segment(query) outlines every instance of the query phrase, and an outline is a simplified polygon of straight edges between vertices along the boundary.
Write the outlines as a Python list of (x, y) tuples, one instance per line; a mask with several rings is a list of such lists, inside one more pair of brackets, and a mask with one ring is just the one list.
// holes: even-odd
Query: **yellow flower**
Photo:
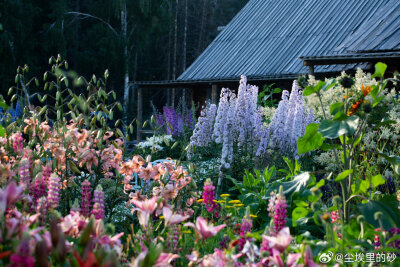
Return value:
[(236, 204), (233, 206), (237, 207), (241, 207), (245, 205), (243, 204)]
[(232, 204), (238, 204), (242, 202), (239, 200), (232, 200), (227, 203)]
[(189, 230), (184, 230), (186, 231), (182, 231), (182, 233), (187, 234), (191, 234), (191, 231)]
[(205, 200), (203, 199), (198, 199), (197, 202), (199, 203), (201, 203)]
[(250, 213), (250, 217), (253, 218), (257, 218), (259, 216), (251, 214)]
[(224, 207), (228, 208), (233, 208), (233, 206), (232, 206), (227, 205), (227, 206)]
[(161, 216), (158, 218), (163, 219), (164, 219), (164, 216)]
[(229, 194), (221, 194), (220, 196), (223, 198), (228, 197), (231, 195)]

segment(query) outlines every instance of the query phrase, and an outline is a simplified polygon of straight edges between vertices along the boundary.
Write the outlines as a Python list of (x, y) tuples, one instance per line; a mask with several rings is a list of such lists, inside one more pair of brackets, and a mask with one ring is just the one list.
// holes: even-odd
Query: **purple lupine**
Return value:
[(172, 107), (163, 107), (164, 117), (165, 115), (166, 126), (167, 134), (175, 136), (177, 133), (177, 116), (174, 108)]
[(59, 204), (60, 198), (60, 185), (61, 187), (60, 181), (60, 177), (58, 177), (54, 172), (50, 177), (48, 184), (48, 190), (47, 199), (48, 207), (53, 208), (57, 208)]
[(176, 134), (179, 136), (183, 134), (183, 119), (182, 114), (177, 114), (177, 126), (176, 124), (177, 129)]
[(95, 219), (104, 219), (105, 215), (104, 197), (104, 193), (102, 188), (101, 185), (98, 185), (94, 192), (93, 202), (93, 206), (92, 213), (95, 217)]
[(82, 198), (81, 203), (81, 214), (86, 217), (88, 217), (90, 214), (91, 200), (91, 183), (86, 179), (81, 185), (81, 194)]
[(25, 185), (26, 189), (30, 187), (31, 178), (30, 171), (29, 160), (25, 158), (23, 158), (20, 162), (18, 170), (18, 172), (20, 179), (20, 183), (21, 185)]
[(210, 179), (207, 179), (205, 183), (204, 182), (203, 192), (202, 197), (203, 195), (203, 202), (208, 212), (209, 212), (215, 215), (215, 217), (219, 217), (219, 212), (220, 206), (216, 203), (214, 202), (215, 198), (215, 187)]
[(188, 129), (193, 130), (194, 128), (194, 123), (193, 119), (192, 114), (193, 113), (189, 112), (184, 116), (184, 125), (186, 129)]
[(155, 116), (156, 124), (158, 128), (163, 127), (165, 124), (164, 115), (160, 113), (156, 113)]

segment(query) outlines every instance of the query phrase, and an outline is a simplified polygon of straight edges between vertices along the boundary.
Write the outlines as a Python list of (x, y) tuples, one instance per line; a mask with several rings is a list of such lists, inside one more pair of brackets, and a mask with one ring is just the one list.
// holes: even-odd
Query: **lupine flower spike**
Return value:
[(91, 197), (91, 185), (89, 181), (87, 180), (85, 180), (82, 184), (81, 188), (82, 192), (81, 191), (82, 196), (81, 207), (81, 214), (86, 217), (87, 217), (90, 215)]
[(94, 196), (93, 203), (94, 203), (92, 213), (95, 217), (97, 219), (104, 219), (105, 214), (104, 197), (104, 193), (101, 186), (99, 184), (94, 192)]

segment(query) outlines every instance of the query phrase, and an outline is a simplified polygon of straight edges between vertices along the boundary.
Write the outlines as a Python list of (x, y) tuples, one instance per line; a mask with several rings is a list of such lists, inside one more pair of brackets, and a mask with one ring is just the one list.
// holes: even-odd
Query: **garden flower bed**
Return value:
[[(18, 84), (9, 91), (15, 94), (10, 104), (0, 99), (2, 110), (0, 121), (0, 266), (312, 266), (398, 266), (400, 262), (400, 153), (398, 144), (400, 133), (400, 102), (398, 97), (399, 77), (385, 77), (386, 64), (377, 63), (374, 74), (367, 74), (359, 70), (353, 78), (343, 72), (340, 77), (318, 81), (311, 77), (294, 81), (291, 92), (283, 90), (280, 103), (260, 101), (258, 88), (247, 84), (246, 77), (242, 76), (237, 92), (223, 88), (218, 106), (207, 102), (196, 121), (191, 106), (178, 108), (166, 107), (148, 121), (155, 135), (138, 145), (134, 154), (125, 153), (125, 144), (133, 130), (133, 125), (116, 120), (119, 103), (115, 102), (115, 93), (106, 88), (108, 73), (101, 80), (94, 77), (88, 81), (68, 76), (66, 61), (51, 58), (52, 69), (44, 75), (43, 87), (52, 90), (38, 97), (43, 106), (28, 106), (24, 98), (24, 88)], [(80, 82), (87, 88), (88, 98), (69, 89), (69, 82)], [(19, 70), (17, 75), (25, 78), (26, 70)]]

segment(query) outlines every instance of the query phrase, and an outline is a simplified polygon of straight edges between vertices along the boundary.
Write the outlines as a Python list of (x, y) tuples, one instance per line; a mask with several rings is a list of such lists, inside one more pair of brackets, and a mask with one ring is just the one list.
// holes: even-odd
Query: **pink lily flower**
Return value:
[(168, 253), (164, 253), (163, 251), (159, 257), (156, 262), (155, 261), (154, 267), (167, 267), (172, 266), (171, 263), (173, 260), (178, 258), (180, 257), (176, 254)]
[(312, 252), (309, 246), (307, 246), (304, 258), (304, 262), (306, 266), (311, 267), (318, 267), (320, 266), (313, 261), (313, 257)]
[(292, 239), (291, 234), (290, 236), (290, 231), (288, 227), (284, 227), (277, 235), (278, 236), (263, 236), (263, 240), (266, 241), (267, 241), (268, 245), (270, 248), (274, 248), (280, 252), (284, 252), (288, 246), (289, 246)]
[(147, 226), (150, 216), (155, 210), (157, 207), (158, 198), (159, 197), (155, 196), (153, 198), (149, 199), (145, 199), (144, 201), (140, 201), (135, 199), (131, 199), (130, 201), (134, 206), (135, 204), (136, 208), (132, 209), (132, 214), (134, 211), (138, 211), (138, 216), (139, 222), (143, 227)]
[(213, 226), (212, 224), (208, 224), (208, 222), (202, 217), (198, 217), (196, 221), (196, 225), (190, 222), (183, 225), (185, 226), (194, 228), (197, 234), (203, 239), (207, 239), (215, 235), (227, 225), (223, 224), (218, 226)]
[(24, 186), (17, 186), (15, 182), (11, 182), (4, 190), (0, 189), (0, 216), (9, 208), (23, 196), (22, 194), (24, 190)]
[(187, 216), (183, 216), (179, 214), (173, 214), (171, 209), (168, 207), (163, 207), (163, 215), (165, 220), (165, 224), (167, 225), (171, 225), (178, 224), (188, 219), (191, 216), (185, 215)]

